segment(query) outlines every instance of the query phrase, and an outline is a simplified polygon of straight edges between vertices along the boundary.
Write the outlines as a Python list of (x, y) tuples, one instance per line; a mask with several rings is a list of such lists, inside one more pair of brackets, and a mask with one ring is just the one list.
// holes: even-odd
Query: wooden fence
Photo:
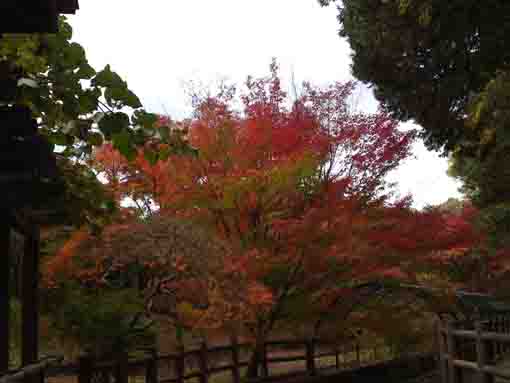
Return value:
[(54, 356), (44, 358), (37, 362), (29, 365), (27, 365), (22, 368), (15, 370), (8, 371), (7, 373), (0, 377), (0, 383), (11, 383), (20, 381), (34, 383), (39, 383), (44, 382), (46, 375), (47, 370), (53, 365), (57, 364), (62, 362), (63, 358)]
[[(238, 344), (235, 340), (232, 344), (213, 347), (208, 347), (205, 343), (196, 348), (166, 355), (158, 355), (154, 352), (142, 358), (128, 360), (126, 355), (120, 356), (113, 362), (94, 361), (91, 357), (85, 356), (81, 357), (78, 363), (48, 370), (46, 376), (46, 381), (50, 383), (62, 382), (64, 377), (66, 382), (89, 383), (125, 383), (129, 382), (144, 383), (186, 383), (191, 382), (204, 383), (229, 381), (239, 383), (248, 365), (253, 350), (251, 344)], [(313, 340), (284, 340), (265, 342), (260, 360), (259, 377), (278, 376), (288, 374), (303, 374), (316, 375), (323, 371), (329, 371), (351, 369), (391, 359), (391, 350), (387, 347), (364, 347), (359, 344), (341, 345), (317, 339)]]
[(498, 378), (505, 379), (510, 379), (510, 345), (510, 317), (501, 315), (490, 320), (473, 322), (461, 321), (452, 321), (438, 324), (439, 358), (440, 371), (442, 383), (494, 383)]

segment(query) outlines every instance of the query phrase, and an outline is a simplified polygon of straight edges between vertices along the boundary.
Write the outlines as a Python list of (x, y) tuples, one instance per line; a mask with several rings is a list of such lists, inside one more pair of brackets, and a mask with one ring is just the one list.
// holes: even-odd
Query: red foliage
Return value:
[[(291, 104), (282, 90), (275, 62), (268, 78), (248, 78), (246, 92), (240, 95), (244, 110), (236, 111), (232, 90), (222, 89), (218, 95), (195, 100), (194, 118), (184, 123), (187, 142), (199, 153), (195, 156), (175, 154), (151, 164), (142, 148), (133, 163), (120, 162), (111, 147), (105, 147), (96, 160), (125, 196), (138, 200), (150, 200), (158, 205), (161, 215), (190, 218), (213, 229), (215, 235), (228, 243), (230, 250), (223, 260), (223, 274), (216, 277), (211, 301), (222, 302), (212, 311), (224, 319), (239, 316), (263, 332), (271, 329), (283, 304), (298, 291), (307, 297), (311, 313), (345, 294), (354, 293), (356, 285), (372, 280), (412, 278), (412, 266), (427, 259), (432, 252), (477, 246), (481, 239), (466, 217), (453, 217), (433, 211), (413, 212), (408, 198), (389, 205), (387, 198), (391, 193), (384, 177), (409, 155), (414, 132), (399, 132), (396, 122), (383, 113), (372, 115), (348, 113), (348, 98), (353, 88), (352, 84), (335, 84), (324, 89), (306, 85), (302, 97)], [(162, 117), (158, 127), (178, 124)], [(117, 163), (122, 164), (121, 176), (116, 173)]]

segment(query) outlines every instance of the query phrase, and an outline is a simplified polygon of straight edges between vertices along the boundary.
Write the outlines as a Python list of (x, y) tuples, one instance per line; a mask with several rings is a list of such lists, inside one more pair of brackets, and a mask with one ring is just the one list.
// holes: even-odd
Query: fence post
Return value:
[(158, 357), (157, 352), (154, 348), (152, 351), (151, 349), (151, 357), (147, 360), (146, 371), (146, 383), (158, 383), (159, 378), (158, 363)]
[(175, 363), (176, 371), (175, 370), (176, 374), (177, 382), (180, 383), (184, 383), (185, 363), (184, 345), (179, 345), (178, 347), (178, 351), (176, 357), (176, 365)]
[[(495, 357), (498, 358), (501, 356), (501, 349), (500, 345), (501, 345), (499, 341), (494, 341), (495, 353)], [(494, 319), (494, 329), (493, 331), (497, 333), (498, 331), (499, 333), (499, 316), (495, 316)]]
[(337, 343), (335, 343), (335, 366), (337, 370), (340, 369), (339, 351), (339, 348)]
[(436, 332), (437, 330), (437, 338), (439, 357), (438, 356), (439, 369), (441, 377), (441, 382), (446, 383), (448, 382), (448, 361), (447, 348), (445, 344), (445, 339), (443, 331), (442, 322), (438, 318)]
[(310, 375), (314, 376), (316, 375), (315, 358), (315, 342), (313, 338), (312, 339), (308, 339), (305, 344), (306, 350), (306, 365), (307, 371)]
[(232, 352), (232, 363), (233, 361), (232, 375), (233, 383), (240, 383), (241, 378), (240, 377), (240, 355), (239, 357), (240, 352), (239, 347), (237, 335), (233, 335), (231, 338)]
[(39, 375), (35, 381), (38, 383), (45, 383), (46, 371), (46, 369), (42, 369)]
[[(504, 334), (508, 334), (508, 317), (507, 315), (503, 316), (504, 324), (504, 330), (502, 330), (506, 333)], [(505, 343), (505, 352), (509, 351), (508, 350), (508, 343)]]
[(454, 366), (454, 361), (457, 355), (456, 346), (456, 340), (453, 333), (454, 329), (451, 319), (447, 323), (447, 344), (448, 364), (448, 368), (449, 378), (448, 383), (459, 383), (458, 380), (457, 369), (455, 365)]
[(199, 353), (199, 359), (200, 377), (199, 379), (200, 383), (208, 383), (208, 372), (207, 349), (207, 345), (205, 340), (201, 341), (201, 345)]
[(117, 355), (115, 367), (115, 383), (128, 383), (129, 378), (128, 363), (128, 353), (126, 352), (122, 352)]
[(359, 341), (358, 343), (357, 341), (355, 345), (356, 359), (357, 367), (360, 367), (361, 365), (360, 347)]
[(84, 354), (79, 357), (78, 361), (79, 365), (78, 366), (78, 383), (91, 383), (92, 372), (93, 364), (93, 360), (90, 354)]
[(485, 346), (486, 344), (482, 337), (483, 333), (483, 324), (480, 322), (476, 322), (476, 346), (477, 356), (478, 372), (477, 370), (478, 376), (477, 383), (492, 383), (493, 379), (492, 375), (485, 372), (484, 368), (487, 363), (487, 351)]
[(268, 361), (267, 348), (267, 343), (265, 340), (264, 342), (261, 349), (262, 375), (264, 377), (268, 377), (269, 375)]

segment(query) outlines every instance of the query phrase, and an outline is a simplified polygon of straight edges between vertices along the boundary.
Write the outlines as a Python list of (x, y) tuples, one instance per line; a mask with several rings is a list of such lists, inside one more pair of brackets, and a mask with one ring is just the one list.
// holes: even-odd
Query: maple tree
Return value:
[[(414, 132), (399, 132), (396, 122), (383, 113), (372, 115), (350, 115), (347, 111), (347, 100), (353, 84), (338, 84), (325, 88), (305, 84), (303, 97), (290, 104), (280, 82), (274, 62), (269, 77), (248, 79), (245, 91), (236, 99), (235, 89), (224, 87), (217, 95), (196, 99), (193, 118), (179, 123), (163, 117), (156, 129), (181, 132), (177, 135), (197, 152), (185, 155), (166, 151), (166, 146), (156, 142), (146, 143), (149, 148), (156, 146), (163, 155), (154, 162), (141, 148), (134, 162), (125, 161), (110, 145), (96, 151), (96, 166), (121, 198), (129, 197), (142, 213), (185, 218), (211, 229), (229, 248), (222, 258), (222, 269), (214, 276), (214, 290), (209, 293), (205, 326), (218, 317), (226, 328), (240, 322), (253, 337), (256, 351), (277, 323), (289, 316), (297, 316), (297, 307), (306, 304), (308, 316), (320, 313), (326, 302), (371, 278), (380, 278), (398, 263), (395, 257), (373, 257), (379, 246), (362, 245), (372, 235), (371, 218), (367, 212), (401, 207), (387, 205), (391, 190), (383, 178), (409, 155)], [(242, 100), (243, 110), (235, 110), (236, 100)], [(257, 365), (255, 352), (253, 366)]]
[[(157, 285), (159, 296), (165, 296), (169, 316), (190, 327), (205, 328), (217, 326), (250, 334), (256, 344), (249, 374), (255, 374), (261, 345), (273, 330), (283, 323), (298, 321), (317, 324), (331, 312), (332, 319), (349, 315), (341, 303), (351, 302), (353, 307), (366, 295), (367, 287), (373, 281), (420, 280), (419, 268), (425, 260), (443, 261), (460, 249), (480, 247), (482, 238), (468, 222), (469, 210), (461, 218), (435, 209), (421, 212), (411, 210), (409, 197), (391, 203), (392, 189), (384, 177), (409, 155), (415, 132), (399, 132), (396, 122), (382, 112), (375, 115), (349, 114), (346, 103), (354, 84), (335, 84), (324, 89), (305, 83), (303, 95), (291, 104), (281, 86), (274, 62), (269, 77), (248, 79), (245, 90), (236, 99), (234, 87), (222, 87), (216, 96), (197, 97), (192, 118), (177, 122), (162, 116), (154, 129), (175, 140), (170, 144), (149, 139), (130, 162), (108, 143), (97, 149), (92, 166), (105, 178), (119, 205), (128, 198), (132, 207), (120, 209), (125, 213), (118, 223), (106, 228), (89, 255), (94, 267), (78, 278), (98, 284), (110, 274), (112, 264), (123, 276), (134, 264), (139, 266), (136, 273), (152, 280), (154, 284), (140, 284), (148, 297)], [(174, 235), (176, 228), (182, 227), (183, 220), (204, 229), (221, 244), (217, 249), (205, 246), (194, 252), (189, 236)], [(189, 296), (190, 286), (200, 287), (201, 297)], [(243, 108), (235, 109), (239, 99)]]

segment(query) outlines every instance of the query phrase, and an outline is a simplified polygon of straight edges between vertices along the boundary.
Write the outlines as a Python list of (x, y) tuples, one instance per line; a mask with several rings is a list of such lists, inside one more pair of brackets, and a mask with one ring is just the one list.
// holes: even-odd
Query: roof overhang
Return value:
[(37, 1), (29, 0), (0, 0), (0, 34), (13, 33), (56, 33), (58, 30), (58, 16), (61, 14), (74, 14), (79, 8), (78, 0), (41, 0)]

